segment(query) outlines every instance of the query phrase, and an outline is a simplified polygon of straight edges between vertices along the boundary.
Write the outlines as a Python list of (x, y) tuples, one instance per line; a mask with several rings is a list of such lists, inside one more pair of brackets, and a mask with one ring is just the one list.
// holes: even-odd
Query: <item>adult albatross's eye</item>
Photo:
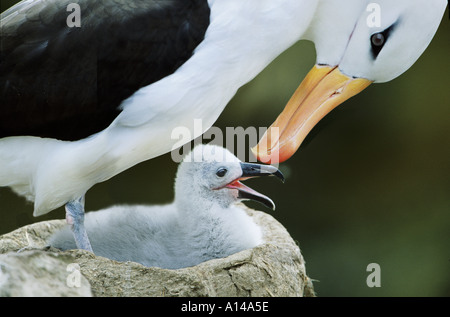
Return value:
[(389, 37), (394, 28), (397, 23), (397, 22), (393, 24), (388, 28), (381, 32), (376, 33), (372, 34), (370, 38), (371, 46), (372, 58), (376, 59), (388, 40)]
[(378, 47), (382, 47), (384, 45), (385, 41), (385, 35), (384, 37), (383, 33), (376, 33), (371, 36), (371, 42), (373, 46)]
[(371, 48), (372, 56), (375, 60), (377, 58), (383, 47), (385, 43), (387, 38), (385, 34), (382, 32), (378, 33), (376, 33), (371, 36)]
[(220, 177), (224, 177), (226, 174), (228, 170), (225, 168), (219, 168), (216, 173), (217, 176)]

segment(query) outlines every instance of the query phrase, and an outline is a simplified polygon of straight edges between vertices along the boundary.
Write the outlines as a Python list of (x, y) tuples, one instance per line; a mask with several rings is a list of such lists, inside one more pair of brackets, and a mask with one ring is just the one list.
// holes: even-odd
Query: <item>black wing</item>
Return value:
[(203, 39), (209, 23), (210, 9), (206, 0), (78, 0), (81, 10), (81, 27), (67, 27), (67, 17), (72, 13), (67, 11), (67, 5), (77, 1), (71, 0), (36, 0), (30, 5), (22, 5), (19, 11), (12, 9), (7, 10), (1, 19), (0, 68), (0, 137), (23, 135), (50, 137), (62, 140), (78, 140), (105, 129), (120, 113), (119, 104), (137, 90), (171, 74), (191, 57), (194, 50)]

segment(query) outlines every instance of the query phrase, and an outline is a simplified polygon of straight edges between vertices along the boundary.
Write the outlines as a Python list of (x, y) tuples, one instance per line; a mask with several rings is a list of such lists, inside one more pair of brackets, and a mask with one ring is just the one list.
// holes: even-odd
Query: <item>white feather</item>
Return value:
[[(173, 74), (149, 86), (142, 88), (122, 104), (123, 111), (107, 129), (87, 139), (75, 142), (65, 142), (40, 138), (18, 137), (0, 139), (0, 186), (9, 186), (16, 192), (34, 202), (34, 215), (39, 216), (59, 207), (83, 195), (96, 183), (104, 181), (141, 162), (169, 152), (178, 140), (171, 139), (171, 130), (180, 126), (191, 129), (193, 139), (211, 127), (239, 87), (251, 80), (277, 56), (296, 41), (307, 27), (315, 9), (314, 1), (299, 0), (286, 2), (282, 7), (277, 1), (266, 1), (216, 0), (211, 2), (211, 22), (204, 40), (197, 49), (193, 57)], [(201, 117), (204, 131), (194, 132), (194, 121)], [(272, 30), (268, 25), (276, 26)]]
[[(446, 0), (433, 0), (432, 6), (428, 0), (380, 0), (382, 7), (383, 27), (387, 26), (393, 16), (403, 21), (376, 61), (370, 55), (370, 41), (368, 36), (374, 31), (365, 24), (367, 0), (349, 0), (344, 3), (332, 0), (209, 0), (211, 11), (210, 26), (203, 41), (189, 60), (173, 74), (149, 86), (142, 88), (122, 104), (123, 111), (107, 129), (84, 140), (73, 142), (68, 142), (28, 137), (17, 137), (0, 139), (0, 186), (9, 186), (16, 192), (34, 202), (34, 216), (44, 214), (81, 196), (95, 184), (106, 180), (138, 163), (166, 153), (180, 140), (171, 140), (171, 132), (174, 128), (182, 126), (190, 129), (192, 138), (197, 137), (212, 125), (239, 88), (251, 80), (277, 56), (301, 38), (312, 40), (316, 46), (319, 64), (338, 65), (342, 72), (350, 76), (358, 76), (379, 82), (387, 81), (406, 71), (425, 49), (433, 36), (445, 10)], [(194, 131), (194, 119), (202, 119), (203, 131)], [(30, 0), (23, 5), (33, 4)]]

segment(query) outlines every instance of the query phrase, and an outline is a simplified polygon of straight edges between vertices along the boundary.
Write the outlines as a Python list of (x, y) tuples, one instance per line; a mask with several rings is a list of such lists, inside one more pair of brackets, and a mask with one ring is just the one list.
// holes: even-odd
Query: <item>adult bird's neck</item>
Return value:
[[(108, 130), (112, 146), (111, 153), (119, 171), (172, 150), (175, 144), (179, 145), (179, 139), (173, 137), (173, 133), (167, 133), (180, 127), (191, 132), (187, 142), (199, 136), (212, 126), (239, 88), (250, 81), (283, 51), (300, 39), (310, 22), (316, 8), (315, 1), (288, 1), (285, 5), (281, 6), (273, 1), (210, 1), (211, 9), (210, 25), (205, 35), (205, 39), (196, 49), (192, 57), (173, 74), (151, 85), (141, 89), (122, 104), (123, 111)], [(202, 119), (202, 125), (200, 131), (195, 124), (196, 119)], [(134, 155), (122, 155), (130, 152)]]

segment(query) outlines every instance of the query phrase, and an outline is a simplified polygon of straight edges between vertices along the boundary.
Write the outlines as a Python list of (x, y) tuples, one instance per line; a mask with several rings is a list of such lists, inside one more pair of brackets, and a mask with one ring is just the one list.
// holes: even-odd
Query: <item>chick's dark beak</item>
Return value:
[(243, 172), (242, 176), (243, 178), (247, 177), (247, 178), (263, 176), (274, 176), (278, 178), (284, 183), (285, 179), (282, 173), (275, 167), (270, 165), (266, 165), (247, 163), (240, 163)]
[(242, 176), (226, 186), (227, 188), (236, 189), (238, 190), (238, 198), (244, 199), (248, 199), (260, 202), (267, 207), (275, 211), (275, 205), (273, 201), (268, 197), (256, 191), (241, 183), (240, 181), (255, 177), (264, 176), (274, 176), (278, 178), (284, 183), (285, 179), (283, 175), (275, 166), (257, 164), (245, 163), (240, 163), (242, 171)]

